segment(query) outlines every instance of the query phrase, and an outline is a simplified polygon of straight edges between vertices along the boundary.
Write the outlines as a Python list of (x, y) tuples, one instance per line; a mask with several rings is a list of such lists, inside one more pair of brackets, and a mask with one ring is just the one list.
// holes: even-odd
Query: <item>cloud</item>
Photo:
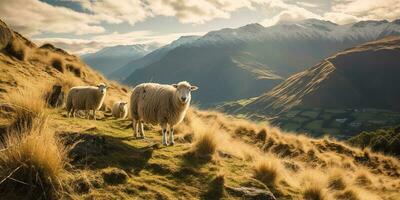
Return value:
[(123, 22), (127, 22), (132, 25), (147, 18), (150, 15), (144, 6), (145, 6), (141, 1), (137, 0), (110, 0), (94, 1), (80, 0), (79, 2), (83, 8), (91, 12), (94, 18), (103, 21), (114, 24), (122, 23)]
[(316, 4), (314, 4), (306, 2), (297, 2), (297, 5), (304, 7), (315, 8), (319, 6)]
[(327, 12), (326, 14), (325, 12), (323, 18), (326, 20), (337, 23), (338, 24), (346, 24), (353, 23), (361, 20), (359, 18), (355, 16), (338, 12)]
[(126, 33), (118, 33), (106, 34), (94, 36), (89, 39), (79, 39), (57, 38), (39, 38), (32, 40), (40, 45), (46, 43), (51, 43), (58, 47), (66, 50), (71, 53), (81, 55), (83, 54), (95, 52), (105, 47), (110, 46), (120, 45), (141, 44), (154, 44), (158, 46), (164, 45), (169, 43), (177, 39), (182, 36), (195, 35), (204, 35), (204, 32), (191, 32), (177, 33), (165, 34), (161, 35), (150, 31), (133, 31)]
[(292, 4), (287, 4), (283, 2), (274, 2), (268, 5), (271, 8), (277, 8), (283, 10), (271, 18), (266, 19), (260, 23), (265, 26), (271, 26), (276, 24), (280, 22), (291, 22), (300, 21), (306, 19), (313, 18), (318, 19), (322, 19), (322, 17), (302, 7)]
[(261, 3), (261, 0), (234, 0), (236, 1), (228, 0), (153, 0), (148, 2), (148, 7), (151, 11), (153, 15), (174, 16), (182, 23), (194, 23), (201, 24), (216, 18), (230, 18), (230, 13), (241, 8), (246, 8), (253, 9), (253, 3)]
[(21, 33), (28, 35), (35, 35), (43, 32), (60, 33), (71, 33), (78, 34), (101, 33), (105, 31), (105, 29), (99, 25), (99, 22), (87, 14), (74, 11), (70, 9), (62, 7), (57, 7), (35, 0), (15, 0), (11, 1), (0, 1), (0, 16), (7, 23)]
[(332, 9), (333, 12), (355, 17), (355, 18), (363, 20), (382, 20), (380, 19), (394, 20), (400, 18), (400, 0), (379, 0), (381, 1), (373, 0), (342, 0), (340, 1), (336, 1)]

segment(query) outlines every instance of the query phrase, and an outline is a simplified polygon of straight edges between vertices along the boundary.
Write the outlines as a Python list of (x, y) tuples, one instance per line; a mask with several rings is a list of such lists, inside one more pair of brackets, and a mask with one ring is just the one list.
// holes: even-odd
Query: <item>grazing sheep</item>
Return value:
[(120, 118), (125, 119), (128, 113), (127, 102), (121, 101), (117, 101), (119, 102), (115, 102), (112, 109), (112, 115), (116, 118)]
[(169, 145), (166, 137), (168, 125), (169, 125), (170, 135), (170, 144), (174, 145), (173, 127), (182, 121), (190, 104), (191, 96), (191, 91), (195, 91), (199, 87), (191, 86), (188, 82), (184, 81), (177, 84), (169, 85), (163, 85), (155, 83), (144, 83), (137, 86), (133, 89), (130, 100), (130, 108), (133, 124), (133, 129), (137, 137), (140, 137), (139, 133), (144, 139), (143, 122), (161, 125), (163, 135), (162, 140), (163, 145)]
[(73, 117), (75, 117), (75, 112), (79, 110), (83, 110), (87, 113), (87, 117), (90, 118), (90, 110), (92, 110), (93, 119), (96, 120), (95, 115), (96, 110), (100, 109), (102, 105), (106, 95), (106, 90), (107, 86), (103, 83), (102, 83), (95, 87), (93, 86), (79, 86), (71, 88), (68, 94), (67, 99), (66, 108), (68, 112), (68, 118), (72, 114)]

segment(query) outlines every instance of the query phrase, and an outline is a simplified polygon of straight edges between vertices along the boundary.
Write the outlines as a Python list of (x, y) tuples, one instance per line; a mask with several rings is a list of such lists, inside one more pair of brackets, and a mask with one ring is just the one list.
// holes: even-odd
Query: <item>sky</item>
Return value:
[(391, 21), (400, 18), (400, 0), (303, 0), (299, 1), (291, 0), (0, 0), (0, 19), (6, 22), (11, 27), (39, 44), (50, 42), (74, 54), (83, 54), (96, 51), (106, 46), (140, 44), (153, 44), (164, 45), (182, 36), (191, 35), (203, 35), (207, 32), (224, 28), (235, 28), (252, 23), (258, 23), (264, 26), (271, 26), (283, 21), (295, 21), (313, 18), (330, 21), (339, 24), (345, 24), (365, 20), (387, 20)]

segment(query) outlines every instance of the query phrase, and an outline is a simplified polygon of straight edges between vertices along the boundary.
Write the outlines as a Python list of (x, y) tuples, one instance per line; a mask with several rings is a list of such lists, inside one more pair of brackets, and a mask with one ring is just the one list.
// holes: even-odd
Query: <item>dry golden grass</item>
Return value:
[(29, 49), (19, 40), (13, 39), (8, 45), (5, 49), (6, 52), (13, 57), (14, 57), (21, 61), (25, 61), (27, 58), (29, 54)]
[(329, 199), (328, 195), (328, 191), (326, 188), (326, 182), (325, 178), (326, 178), (321, 172), (313, 170), (308, 170), (307, 172), (306, 170), (302, 176), (301, 185), (300, 185), (302, 196), (305, 200), (325, 200)]
[(0, 190), (2, 194), (11, 195), (16, 192), (29, 193), (33, 197), (50, 198), (54, 198), (57, 192), (62, 186), (62, 175), (63, 177), (66, 155), (66, 151), (63, 145), (55, 138), (54, 133), (47, 128), (46, 123), (46, 119), (36, 118), (33, 123), (32, 127), (24, 129), (23, 133), (10, 131), (6, 137), (1, 149), (5, 149), (0, 154), (0, 176), (2, 181), (4, 180), (0, 186)]
[(259, 180), (265, 184), (271, 187), (276, 187), (277, 184), (282, 176), (282, 173), (283, 167), (278, 159), (274, 158), (270, 156), (269, 158), (263, 158), (257, 161), (254, 165), (253, 170), (253, 177)]
[(24, 132), (24, 129), (32, 127), (34, 119), (38, 118), (42, 119), (45, 118), (45, 109), (46, 105), (44, 97), (44, 90), (40, 88), (29, 87), (31, 88), (20, 89), (9, 93), (8, 92), (4, 99), (5, 103), (10, 105), (14, 110), (14, 117), (12, 122), (8, 129), (13, 132)]
[(331, 172), (328, 178), (328, 188), (332, 190), (343, 190), (347, 187), (347, 183), (345, 177), (343, 176), (344, 172), (342, 171), (336, 170), (332, 172)]
[(218, 129), (214, 128), (206, 129), (206, 127), (200, 126), (199, 126), (195, 133), (194, 140), (193, 144), (190, 150), (190, 154), (191, 152), (195, 157), (206, 160), (210, 160), (214, 157), (217, 150), (218, 141), (216, 135), (215, 137), (216, 131)]
[(62, 186), (61, 182), (66, 162), (66, 150), (62, 143), (56, 139), (53, 132), (47, 126), (47, 116), (43, 92), (42, 88), (27, 88), (7, 94), (5, 101), (14, 108), (14, 120), (8, 128), (5, 136), (3, 136), (3, 141), (0, 145), (0, 176), (1, 181), (0, 190), (3, 195), (18, 196), (19, 193), (26, 194), (35, 198), (54, 198)]

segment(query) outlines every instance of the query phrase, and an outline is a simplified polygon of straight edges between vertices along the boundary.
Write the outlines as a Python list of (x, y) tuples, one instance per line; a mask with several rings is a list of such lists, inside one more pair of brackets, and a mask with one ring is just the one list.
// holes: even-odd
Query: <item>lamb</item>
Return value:
[(112, 110), (112, 115), (116, 118), (120, 118), (125, 119), (127, 117), (128, 111), (127, 102), (122, 101), (118, 101), (114, 103)]
[(68, 117), (72, 116), (75, 117), (75, 112), (78, 110), (83, 110), (87, 113), (87, 117), (90, 118), (90, 111), (92, 111), (93, 119), (96, 120), (95, 114), (97, 109), (98, 111), (102, 105), (106, 95), (106, 91), (107, 87), (104, 83), (100, 83), (99, 85), (95, 86), (79, 86), (71, 88), (68, 94), (67, 99), (66, 108), (68, 113)]
[(162, 129), (162, 144), (166, 146), (168, 145), (167, 136), (167, 129), (169, 125), (169, 141), (171, 145), (174, 145), (173, 127), (182, 121), (190, 104), (191, 98), (191, 91), (197, 90), (198, 86), (191, 86), (187, 81), (182, 81), (177, 84), (165, 85), (154, 83), (143, 83), (135, 87), (132, 92), (130, 99), (130, 110), (132, 116), (134, 135), (136, 131), (136, 137), (145, 137), (143, 127), (143, 123), (159, 124)]

